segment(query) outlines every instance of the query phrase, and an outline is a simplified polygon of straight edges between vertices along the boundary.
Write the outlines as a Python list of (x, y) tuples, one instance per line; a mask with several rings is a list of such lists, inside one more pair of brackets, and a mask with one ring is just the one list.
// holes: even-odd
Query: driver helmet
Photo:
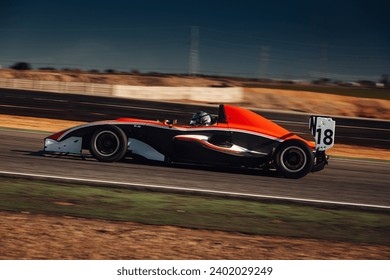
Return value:
[(207, 126), (212, 124), (212, 118), (210, 114), (206, 112), (202, 111), (201, 111), (194, 114), (190, 122), (190, 125), (193, 126)]

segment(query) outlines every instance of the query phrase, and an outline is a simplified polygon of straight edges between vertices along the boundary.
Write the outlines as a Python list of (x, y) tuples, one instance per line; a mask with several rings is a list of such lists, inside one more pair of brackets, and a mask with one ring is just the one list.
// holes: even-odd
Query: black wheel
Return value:
[(90, 152), (94, 158), (100, 161), (109, 162), (113, 162), (118, 161), (123, 158), (127, 151), (127, 138), (124, 132), (119, 128), (115, 126), (111, 125), (109, 126), (105, 126), (98, 129), (94, 132), (91, 138), (90, 145)]
[(284, 177), (297, 179), (302, 177), (308, 174), (311, 170), (313, 166), (313, 154), (307, 144), (299, 140), (287, 140), (280, 145), (277, 149), (274, 155), (274, 164), (277, 171)]

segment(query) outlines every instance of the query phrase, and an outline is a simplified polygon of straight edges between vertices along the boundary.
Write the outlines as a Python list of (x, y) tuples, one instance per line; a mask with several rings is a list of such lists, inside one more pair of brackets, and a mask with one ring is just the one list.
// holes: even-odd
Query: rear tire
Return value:
[(274, 155), (274, 165), (279, 174), (285, 177), (290, 178), (297, 179), (303, 177), (308, 174), (311, 170), (313, 166), (313, 154), (307, 144), (299, 140), (288, 140), (282, 143), (277, 149)]
[(96, 130), (92, 135), (90, 143), (90, 152), (94, 158), (99, 161), (108, 162), (113, 162), (121, 160), (125, 155), (127, 151), (127, 138), (124, 132), (118, 127), (113, 125), (104, 126)]

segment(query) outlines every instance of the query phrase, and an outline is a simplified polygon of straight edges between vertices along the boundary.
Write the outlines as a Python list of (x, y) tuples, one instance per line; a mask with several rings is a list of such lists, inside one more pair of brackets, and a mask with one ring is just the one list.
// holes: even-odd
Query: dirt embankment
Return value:
[(264, 88), (251, 88), (245, 90), (245, 102), (260, 108), (267, 109), (285, 110), (299, 112), (323, 115), (374, 118), (390, 120), (390, 101), (379, 99), (361, 98), (346, 96), (305, 91), (272, 89)]

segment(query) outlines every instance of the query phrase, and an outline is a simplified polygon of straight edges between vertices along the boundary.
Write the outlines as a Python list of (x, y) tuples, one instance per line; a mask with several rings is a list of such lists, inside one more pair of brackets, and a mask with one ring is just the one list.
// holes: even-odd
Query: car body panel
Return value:
[[(186, 163), (208, 165), (257, 167), (269, 164), (275, 152), (281, 143), (292, 140), (299, 140), (310, 148), (315, 156), (316, 143), (304, 139), (271, 121), (249, 110), (231, 105), (220, 105), (219, 114), (214, 125), (206, 126), (199, 126), (179, 125), (172, 122), (164, 122), (131, 118), (121, 118), (113, 120), (94, 122), (74, 127), (48, 136), (45, 140), (45, 151), (49, 152), (70, 153), (75, 154), (79, 153), (79, 148), (89, 149), (93, 133), (98, 129), (115, 126), (121, 129), (128, 140), (127, 149), (130, 155), (136, 155), (152, 160), (179, 163)], [(70, 145), (71, 141), (67, 139), (77, 139), (77, 144)], [(327, 157), (322, 155), (326, 162)], [(66, 144), (70, 146), (67, 151)]]

